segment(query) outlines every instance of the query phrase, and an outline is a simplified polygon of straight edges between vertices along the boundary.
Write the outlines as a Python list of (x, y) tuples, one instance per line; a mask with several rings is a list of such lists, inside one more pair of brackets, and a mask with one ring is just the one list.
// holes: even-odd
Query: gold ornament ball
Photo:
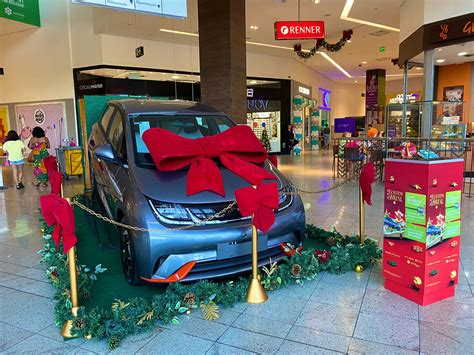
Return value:
[(452, 272), (451, 270), (450, 277), (453, 281), (456, 277), (457, 275), (457, 273), (454, 269)]
[(355, 269), (353, 270), (357, 273), (362, 273), (363, 271), (363, 266), (361, 265), (356, 265)]
[(414, 277), (413, 281), (415, 285), (419, 287), (420, 286), (422, 285), (422, 281), (421, 278), (416, 276), (417, 277)]
[(91, 340), (92, 339), (92, 335), (90, 334), (86, 334), (88, 335), (84, 335), (84, 338), (87, 340)]

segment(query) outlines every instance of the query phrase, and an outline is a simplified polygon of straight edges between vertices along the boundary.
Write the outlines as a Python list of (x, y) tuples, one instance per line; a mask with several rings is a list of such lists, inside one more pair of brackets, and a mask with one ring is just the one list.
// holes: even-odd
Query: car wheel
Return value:
[[(124, 276), (127, 282), (131, 285), (138, 285), (142, 283), (139, 277), (138, 269), (134, 250), (133, 241), (130, 234), (129, 230), (125, 228), (119, 228), (120, 238), (120, 254), (122, 267)], [(121, 221), (124, 223), (124, 220)]]

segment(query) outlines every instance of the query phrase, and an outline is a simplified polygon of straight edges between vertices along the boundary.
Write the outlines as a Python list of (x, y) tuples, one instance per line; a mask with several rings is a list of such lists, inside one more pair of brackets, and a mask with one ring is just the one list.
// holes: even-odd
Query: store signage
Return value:
[(311, 93), (310, 89), (302, 86), (298, 86), (298, 91), (299, 93), (304, 95), (309, 96), (311, 95)]
[(38, 0), (0, 0), (0, 17), (19, 22), (39, 27), (41, 26), (40, 18), (39, 5)]
[(133, 11), (162, 16), (171, 17), (183, 18), (187, 17), (187, 4), (186, 0), (72, 0), (74, 3), (90, 5)]
[(252, 112), (259, 111), (267, 111), (269, 106), (269, 100), (258, 100), (250, 99), (252, 100), (247, 100), (247, 105), (248, 111)]
[(254, 89), (252, 88), (247, 88), (247, 97), (253, 97), (254, 95)]
[(140, 58), (140, 57), (144, 56), (144, 47), (142, 46), (140, 46), (135, 49), (135, 54), (136, 58)]
[(95, 84), (90, 84), (80, 85), (79, 88), (81, 90), (90, 90), (101, 89), (103, 88), (103, 84), (102, 83), (99, 83)]
[(321, 105), (319, 107), (320, 109), (327, 110), (331, 110), (330, 105), (330, 97), (331, 91), (328, 90), (323, 88), (319, 88), (320, 94), (320, 101)]
[[(404, 102), (403, 99), (403, 95), (404, 94), (400, 93), (396, 95), (396, 96), (389, 99), (389, 103), (392, 104), (400, 104)], [(414, 93), (410, 93), (406, 95), (406, 102), (411, 103), (416, 102), (418, 98), (419, 95)]]
[(443, 42), (461, 38), (466, 37), (474, 37), (474, 22), (472, 18), (456, 18), (454, 19), (439, 23), (431, 29), (431, 37), (433, 42)]
[(42, 125), (44, 123), (45, 119), (45, 114), (43, 110), (39, 109), (37, 109), (34, 113), (34, 118), (35, 122), (39, 125)]
[(324, 21), (277, 21), (274, 23), (275, 35), (275, 40), (311, 39), (321, 39), (325, 37), (324, 25)]

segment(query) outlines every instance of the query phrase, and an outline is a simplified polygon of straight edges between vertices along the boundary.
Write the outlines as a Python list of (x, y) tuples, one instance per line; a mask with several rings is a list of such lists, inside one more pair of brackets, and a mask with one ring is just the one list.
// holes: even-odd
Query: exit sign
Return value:
[(380, 53), (385, 52), (385, 46), (381, 46), (380, 48), (379, 46), (379, 52), (382, 52)]

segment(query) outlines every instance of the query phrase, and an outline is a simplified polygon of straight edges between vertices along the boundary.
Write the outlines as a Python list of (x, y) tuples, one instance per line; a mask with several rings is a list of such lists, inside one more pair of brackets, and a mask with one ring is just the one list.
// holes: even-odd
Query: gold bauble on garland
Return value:
[(362, 265), (356, 265), (354, 271), (357, 273), (362, 273), (363, 271), (364, 270)]

